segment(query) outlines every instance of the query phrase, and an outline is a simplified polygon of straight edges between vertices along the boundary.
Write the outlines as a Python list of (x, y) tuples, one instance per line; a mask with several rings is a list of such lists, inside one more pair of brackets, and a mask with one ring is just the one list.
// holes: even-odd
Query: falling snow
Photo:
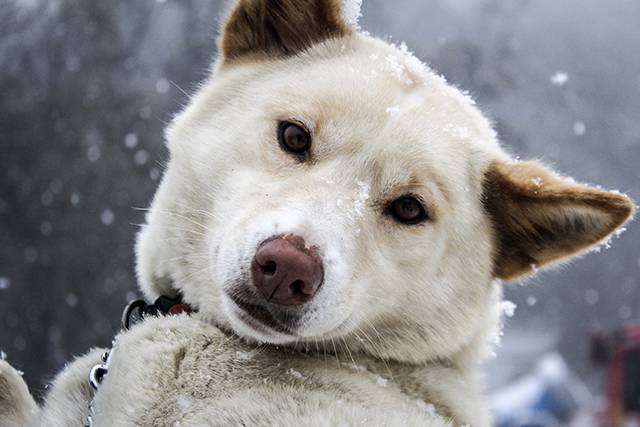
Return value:
[(46, 207), (46, 206), (50, 206), (53, 202), (54, 201), (54, 197), (53, 193), (49, 191), (44, 191), (46, 192), (43, 192), (40, 198), (41, 204)]
[(99, 160), (101, 156), (101, 152), (100, 148), (96, 145), (92, 145), (87, 149), (86, 156), (88, 161), (93, 163)]
[(40, 224), (40, 230), (42, 235), (45, 236), (50, 236), (53, 231), (53, 229), (52, 225), (49, 221), (45, 221)]
[(125, 137), (124, 139), (124, 143), (127, 148), (131, 149), (135, 148), (138, 144), (138, 138), (136, 134), (134, 133), (128, 133)]
[(628, 306), (627, 307), (626, 305), (619, 308), (618, 312), (620, 319), (624, 320), (628, 320), (632, 317), (633, 313), (632, 309)]
[[(0, 278), (0, 317), (8, 333), (0, 336), (0, 343), (27, 372), (30, 385), (38, 385), (42, 377), (61, 368), (81, 342), (107, 342), (114, 331), (100, 310), (78, 310), (87, 283), (81, 279), (90, 270), (93, 298), (104, 301), (104, 310), (117, 313), (127, 300), (139, 297), (131, 267), (133, 234), (138, 230), (129, 224), (144, 222), (144, 212), (132, 211), (131, 206), (144, 207), (158, 184), (163, 168), (154, 161), (168, 158), (161, 131), (185, 100), (172, 82), (186, 88), (195, 87), (194, 70), (207, 70), (214, 50), (211, 24), (219, 15), (221, 2), (205, 2), (192, 8), (176, 1), (125, 2), (118, 0), (93, 23), (82, 20), (95, 15), (96, 2), (57, 1), (55, 7), (37, 10), (38, 0), (29, 0), (30, 7), (12, 17), (10, 2), (1, 9), (16, 25), (6, 27), (7, 37), (0, 38), (0, 46), (5, 92), (0, 110), (16, 120), (5, 121), (1, 137), (9, 146), (0, 172), (10, 191), (0, 199), (0, 224), (9, 224)], [(638, 201), (637, 178), (639, 121), (640, 59), (635, 53), (640, 33), (630, 1), (612, 9), (603, 1), (582, 9), (578, 0), (554, 8), (542, 1), (484, 9), (469, 2), (460, 25), (441, 32), (443, 19), (459, 22), (455, 7), (422, 15), (423, 3), (415, 0), (403, 4), (403, 13), (390, 19), (387, 7), (364, 4), (367, 25), (381, 34), (394, 34), (392, 41), (405, 39), (389, 61), (384, 53), (367, 57), (370, 67), (356, 70), (357, 78), (385, 74), (407, 83), (424, 65), (409, 52), (411, 48), (433, 61), (458, 86), (469, 89), (498, 126), (505, 146), (525, 159), (537, 157), (582, 180), (618, 186)], [(634, 222), (611, 250), (589, 255), (568, 267), (528, 281), (525, 286), (505, 287), (506, 296), (525, 305), (527, 313), (510, 320), (509, 334), (519, 335), (522, 328), (548, 321), (541, 334), (562, 331), (561, 346), (572, 363), (583, 360), (589, 321), (604, 318), (613, 328), (638, 317), (640, 254), (637, 249), (639, 227)], [(530, 22), (546, 22), (550, 15), (563, 19), (564, 24), (535, 32), (535, 25), (517, 28), (508, 44), (495, 43), (495, 34), (483, 30), (488, 19), (495, 23), (525, 11)], [(34, 321), (53, 308), (51, 302), (34, 293), (44, 285), (28, 278), (43, 278), (60, 314), (56, 321), (63, 330), (78, 331), (61, 339), (55, 331), (33, 334)], [(354, 184), (353, 194), (331, 203), (354, 220), (367, 212), (369, 200), (359, 205), (361, 188)], [(611, 19), (602, 21), (603, 31), (568, 37), (598, 14), (611, 14)], [(405, 99), (392, 99), (378, 107), (390, 115), (408, 110)], [(361, 1), (348, 1), (344, 14), (357, 26)], [(45, 362), (36, 352), (25, 349), (51, 348), (51, 356)], [(137, 41), (129, 36), (142, 28), (151, 36)], [(54, 90), (43, 91), (40, 82), (55, 81)], [(585, 48), (593, 60), (583, 70)], [(99, 255), (105, 253), (114, 256), (108, 264)], [(430, 91), (434, 80), (428, 79), (423, 90)], [(101, 233), (112, 233), (113, 239), (99, 238)], [(345, 44), (342, 50), (347, 55), (353, 46)], [(419, 27), (435, 29), (420, 35)], [(548, 43), (545, 51), (538, 50), (539, 43)], [(452, 125), (451, 136), (462, 137)], [(163, 55), (153, 54), (162, 43)], [(420, 27), (410, 24), (419, 15)], [(345, 182), (335, 178), (336, 190)], [(463, 92), (469, 103), (476, 102)]]
[(585, 292), (584, 297), (585, 301), (590, 305), (594, 305), (598, 303), (600, 296), (598, 291), (594, 289), (590, 289)]
[(155, 86), (157, 93), (162, 94), (164, 94), (168, 92), (170, 88), (170, 84), (168, 80), (164, 78), (158, 79)]
[(102, 223), (106, 226), (112, 225), (114, 223), (115, 217), (114, 213), (113, 211), (109, 209), (104, 209), (100, 215), (100, 219)]
[(581, 136), (585, 135), (586, 131), (586, 126), (584, 122), (582, 121), (575, 121), (573, 125), (573, 131), (576, 136)]
[(160, 170), (157, 168), (152, 168), (149, 172), (149, 177), (152, 181), (156, 181), (160, 178), (161, 174)]
[(134, 162), (135, 164), (140, 166), (144, 165), (148, 162), (149, 156), (147, 151), (142, 149), (141, 150), (137, 150), (134, 156)]
[(65, 298), (65, 301), (68, 306), (72, 308), (76, 307), (77, 306), (79, 301), (77, 295), (73, 293), (68, 293)]
[(550, 77), (550, 81), (553, 85), (558, 86), (563, 86), (568, 82), (569, 78), (568, 74), (564, 72), (557, 72)]
[(80, 203), (81, 197), (79, 193), (74, 193), (76, 192), (72, 193), (69, 199), (70, 203), (74, 206), (76, 206)]

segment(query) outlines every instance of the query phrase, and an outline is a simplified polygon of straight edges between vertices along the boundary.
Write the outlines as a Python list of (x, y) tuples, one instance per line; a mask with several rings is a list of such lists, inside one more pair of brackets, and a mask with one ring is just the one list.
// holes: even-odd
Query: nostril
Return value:
[(268, 261), (261, 265), (260, 264), (260, 268), (263, 274), (267, 276), (271, 276), (275, 274), (277, 268), (277, 264), (273, 261)]
[(301, 280), (297, 280), (292, 283), (291, 282), (290, 288), (292, 292), (293, 295), (303, 295), (304, 293), (304, 282)]

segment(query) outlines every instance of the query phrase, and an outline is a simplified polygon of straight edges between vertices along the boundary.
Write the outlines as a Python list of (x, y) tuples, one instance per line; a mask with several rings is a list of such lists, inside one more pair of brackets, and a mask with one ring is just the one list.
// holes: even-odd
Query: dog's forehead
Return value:
[(424, 117), (436, 115), (458, 122), (467, 122), (472, 119), (464, 116), (474, 111), (472, 100), (450, 85), (408, 51), (382, 42), (344, 44), (339, 49), (333, 41), (319, 46), (296, 58), (265, 67), (266, 71), (273, 70), (273, 86), (262, 86), (274, 91), (268, 93), (288, 109), (290, 105), (304, 113), (306, 109), (311, 109), (312, 114), (342, 115), (347, 114), (353, 119), (369, 120), (374, 115), (380, 123), (384, 117), (403, 111), (411, 110)]
[[(361, 34), (351, 37), (327, 41), (314, 47), (307, 52), (290, 58), (251, 62), (220, 68), (170, 130), (169, 139), (185, 139), (182, 131), (194, 128), (209, 129), (202, 123), (235, 121), (244, 123), (235, 130), (248, 136), (247, 129), (255, 129), (260, 140), (269, 140), (275, 122), (294, 119), (305, 124), (314, 134), (314, 153), (320, 158), (349, 162), (348, 170), (378, 170), (377, 176), (383, 182), (385, 174), (398, 181), (424, 181), (426, 172), (447, 176), (446, 182), (455, 182), (455, 174), (479, 181), (479, 176), (469, 176), (469, 171), (480, 171), (487, 158), (503, 155), (489, 123), (475, 106), (470, 98), (452, 86), (417, 59), (403, 46), (398, 47)], [(371, 167), (373, 160), (384, 166), (380, 168)]]
[(281, 68), (274, 74), (274, 84), (266, 95), (266, 111), (271, 111), (278, 119), (295, 118), (307, 124), (316, 134), (319, 143), (316, 149), (321, 157), (353, 158), (353, 153), (370, 164), (372, 160), (380, 160), (395, 178), (404, 174), (407, 181), (416, 180), (424, 171), (424, 166), (449, 173), (455, 168), (466, 168), (465, 160), (478, 151), (497, 150), (495, 135), (488, 122), (475, 107), (472, 99), (450, 85), (411, 54), (404, 46), (397, 47), (372, 39), (365, 38), (347, 43), (336, 41), (320, 46), (296, 60), (281, 64)]

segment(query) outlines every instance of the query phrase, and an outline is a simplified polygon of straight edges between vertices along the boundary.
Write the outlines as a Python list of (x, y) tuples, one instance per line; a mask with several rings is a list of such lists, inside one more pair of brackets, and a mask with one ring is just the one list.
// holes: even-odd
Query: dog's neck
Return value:
[[(356, 371), (376, 378), (379, 386), (397, 387), (403, 394), (416, 399), (417, 403), (425, 402), (425, 410), (433, 410), (441, 416), (455, 420), (454, 425), (490, 425), (490, 416), (484, 392), (484, 383), (481, 366), (477, 361), (470, 361), (469, 354), (479, 347), (472, 341), (468, 346), (449, 358), (438, 358), (416, 363), (405, 362), (391, 359), (385, 359), (365, 352), (348, 350), (330, 342), (320, 343), (300, 343), (288, 345), (266, 345), (273, 351), (281, 353), (284, 359), (288, 355), (294, 358), (303, 355), (317, 360), (319, 366), (325, 364), (352, 372)], [(237, 334), (229, 329), (221, 329), (231, 338), (236, 338)], [(249, 345), (259, 345), (264, 351), (264, 344), (249, 343)]]
[[(357, 346), (345, 346), (346, 342), (341, 340), (298, 343), (287, 345), (268, 345), (275, 350), (282, 353), (285, 358), (287, 354), (304, 353), (323, 363), (337, 364), (341, 369), (362, 371), (364, 374), (378, 376), (384, 384), (388, 383), (396, 386), (405, 394), (433, 406), (438, 414), (456, 420), (462, 420), (459, 424), (470, 423), (474, 425), (490, 425), (490, 416), (484, 390), (484, 382), (481, 364), (486, 358), (492, 347), (492, 335), (496, 334), (499, 328), (499, 311), (491, 309), (494, 315), (487, 315), (484, 322), (478, 322), (474, 336), (453, 354), (442, 357), (433, 357), (414, 361), (400, 360), (380, 352), (372, 352)], [(213, 320), (194, 313), (195, 317), (216, 326), (230, 337), (238, 337), (234, 331), (216, 324)], [(494, 302), (500, 301), (501, 293), (496, 291)], [(249, 344), (265, 346), (254, 342)]]

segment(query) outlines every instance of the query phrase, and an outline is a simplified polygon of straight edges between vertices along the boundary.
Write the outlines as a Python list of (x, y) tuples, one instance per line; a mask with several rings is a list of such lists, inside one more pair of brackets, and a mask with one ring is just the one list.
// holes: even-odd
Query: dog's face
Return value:
[[(624, 197), (564, 182), (534, 163), (509, 163), (488, 123), (465, 96), (445, 83), (406, 51), (352, 31), (337, 1), (288, 1), (277, 7), (257, 1), (240, 1), (228, 18), (221, 40), (221, 56), (214, 74), (167, 131), (171, 160), (138, 244), (138, 269), (143, 288), (150, 297), (176, 288), (204, 317), (249, 339), (272, 343), (304, 342), (366, 350), (375, 355), (413, 361), (449, 356), (495, 325), (499, 289), (492, 279), (516, 277), (580, 251), (605, 238), (630, 216), (633, 205)], [(313, 14), (299, 12), (314, 4)]]
[[(381, 43), (365, 40), (329, 42), (305, 58), (278, 63), (254, 64), (220, 72), (219, 79), (204, 91), (192, 110), (174, 128), (170, 138), (189, 170), (190, 183), (202, 189), (202, 199), (195, 208), (210, 213), (203, 225), (209, 258), (208, 280), (195, 301), (217, 300), (200, 311), (212, 310), (240, 334), (271, 342), (287, 342), (303, 338), (342, 337), (381, 319), (400, 327), (408, 322), (414, 332), (427, 312), (469, 324), (478, 308), (473, 305), (487, 303), (491, 265), (489, 225), (480, 203), (481, 182), (467, 139), (479, 139), (478, 143), (493, 147), (493, 135), (484, 121), (472, 113), (468, 101), (415, 63), (409, 55)], [(209, 105), (223, 98), (225, 103), (212, 112)], [(321, 51), (338, 52), (323, 60)], [(468, 262), (464, 272), (458, 266)]]

